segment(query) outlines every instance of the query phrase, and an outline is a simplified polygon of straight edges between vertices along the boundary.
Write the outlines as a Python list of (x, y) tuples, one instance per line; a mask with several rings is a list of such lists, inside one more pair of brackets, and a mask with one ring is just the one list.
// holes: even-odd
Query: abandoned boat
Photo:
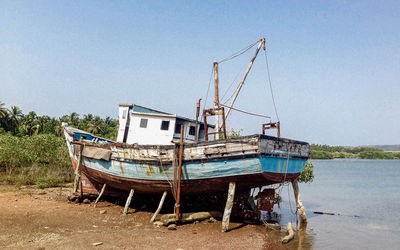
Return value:
[[(173, 194), (175, 198), (181, 194), (201, 194), (225, 192), (232, 181), (238, 190), (247, 190), (272, 184), (293, 181), (300, 175), (309, 156), (310, 148), (309, 143), (280, 137), (280, 122), (262, 124), (262, 133), (234, 138), (227, 138), (225, 121), (230, 112), (235, 109), (233, 104), (262, 45), (265, 47), (265, 39), (260, 39), (257, 43), (257, 50), (235, 94), (231, 105), (226, 106), (219, 103), (218, 92), (218, 63), (214, 62), (215, 99), (213, 108), (203, 110), (202, 118), (203, 122), (199, 121), (200, 100), (197, 104), (197, 112), (195, 120), (133, 104), (120, 104), (119, 109), (119, 129), (116, 141), (111, 141), (72, 127), (67, 124), (63, 124), (64, 133), (72, 163), (76, 174), (79, 177), (74, 188), (86, 193), (99, 193), (105, 183), (111, 189), (128, 191), (134, 189), (136, 193), (155, 194), (161, 194), (166, 191)], [(276, 137), (265, 135), (265, 129), (276, 128), (278, 132)], [(210, 116), (215, 117), (215, 125), (208, 124), (206, 119)], [(225, 115), (225, 107), (229, 109)]]
[(117, 138), (125, 138), (128, 143), (110, 141), (93, 135), (87, 132), (79, 130), (64, 124), (64, 133), (72, 163), (76, 171), (79, 158), (81, 158), (81, 176), (83, 192), (90, 192), (97, 193), (103, 184), (115, 189), (128, 191), (133, 188), (138, 192), (157, 194), (173, 190), (172, 181), (176, 179), (179, 154), (176, 146), (171, 143), (178, 135), (181, 123), (184, 128), (184, 141), (181, 183), (181, 192), (191, 194), (216, 192), (225, 191), (229, 182), (235, 181), (238, 189), (249, 189), (292, 180), (298, 177), (304, 166), (309, 154), (309, 144), (304, 142), (258, 134), (230, 139), (224, 139), (209, 141), (205, 141), (204, 126), (200, 125), (199, 135), (199, 142), (194, 143), (194, 128), (193, 121), (173, 115), (148, 109), (137, 105), (120, 105), (120, 126), (125, 124), (128, 116), (130, 125), (120, 130)]

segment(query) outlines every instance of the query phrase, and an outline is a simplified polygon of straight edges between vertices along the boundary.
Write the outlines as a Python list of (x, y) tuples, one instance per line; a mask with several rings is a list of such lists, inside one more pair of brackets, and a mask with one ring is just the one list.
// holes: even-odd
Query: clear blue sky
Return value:
[[(400, 144), (400, 1), (145, 1), (12, 1), (0, 0), (0, 99), (8, 106), (17, 105), (26, 113), (30, 111), (57, 117), (74, 112), (116, 117), (118, 103), (135, 103), (193, 118), (197, 99), (205, 97), (213, 61), (222, 59), (263, 37), (267, 38), (267, 50), (271, 74), (283, 136), (317, 143), (337, 145)], [(269, 91), (266, 87), (265, 57), (261, 52), (235, 106), (250, 111), (275, 116)], [(253, 50), (236, 61), (221, 65), (221, 95), (246, 64)], [(230, 127), (244, 129), (243, 134), (260, 132), (263, 119), (246, 117), (236, 113), (229, 120)]]

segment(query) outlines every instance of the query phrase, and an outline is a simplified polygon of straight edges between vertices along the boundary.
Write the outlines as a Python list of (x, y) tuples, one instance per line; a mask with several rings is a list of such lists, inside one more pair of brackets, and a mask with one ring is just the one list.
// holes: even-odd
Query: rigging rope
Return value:
[[(235, 77), (234, 79), (229, 86), (222, 97), (221, 100), (223, 100), (226, 95), (237, 79), (238, 77), (241, 73), (241, 72), (246, 66), (245, 64), (242, 69), (242, 70), (238, 71), (238, 72)], [(232, 97), (234, 93), (225, 101), (222, 101), (222, 103), (226, 104)]]
[(175, 189), (173, 183), (172, 184), (168, 177), (167, 173), (165, 172), (163, 167), (162, 160), (161, 156), (159, 154), (160, 166), (160, 172), (161, 172), (165, 175), (168, 182), (170, 186), (171, 191), (175, 200), (176, 200), (175, 193)]
[(235, 58), (236, 57), (237, 57), (241, 55), (253, 47), (257, 44), (258, 44), (259, 40), (257, 41), (256, 42), (241, 50), (239, 50), (239, 51), (224, 59), (218, 62), (219, 65), (220, 63), (228, 61)]
[[(257, 114), (245, 111), (235, 108), (231, 107), (231, 109), (236, 111), (244, 113), (250, 115), (261, 117), (270, 119), (271, 117), (269, 116)], [(229, 106), (222, 104), (219, 105), (225, 107), (229, 108)]]
[(271, 93), (273, 103), (276, 116), (278, 121), (280, 121), (277, 110), (275, 101), (273, 92), (271, 79), (270, 76), (269, 66), (268, 62), (267, 55), (266, 51), (264, 51), (266, 62), (266, 64), (268, 76), (269, 85)]

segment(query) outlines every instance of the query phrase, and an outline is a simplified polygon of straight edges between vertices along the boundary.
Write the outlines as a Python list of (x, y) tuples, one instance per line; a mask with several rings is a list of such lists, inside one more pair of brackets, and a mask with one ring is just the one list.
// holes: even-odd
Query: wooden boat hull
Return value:
[[(309, 148), (308, 143), (261, 135), (255, 135), (229, 140), (214, 141), (185, 145), (182, 171), (181, 194), (199, 194), (225, 192), (230, 182), (236, 182), (237, 189), (249, 189), (293, 180), (299, 176), (303, 169), (308, 158)], [(104, 184), (113, 189), (127, 191), (134, 188), (137, 193), (159, 194), (165, 191), (173, 192), (174, 171), (176, 171), (176, 147), (156, 145), (151, 146), (127, 145), (107, 142), (99, 143), (87, 142), (78, 144), (88, 150), (82, 150), (82, 186), (84, 192), (97, 193)], [(78, 149), (73, 144), (78, 138), (70, 135), (71, 131), (66, 134), (67, 144), (71, 155), (71, 159), (75, 170), (78, 157)]]
[[(222, 176), (199, 179), (191, 179), (183, 178), (181, 182), (181, 190), (182, 194), (195, 194), (214, 193), (221, 192), (226, 190), (230, 182), (237, 182), (237, 189), (246, 189), (279, 183), (296, 179), (301, 173), (261, 172), (258, 173), (252, 173), (227, 176)], [(84, 192), (97, 193), (101, 188), (103, 184), (118, 190), (123, 190), (128, 191), (133, 188), (139, 193), (158, 194), (162, 193), (165, 191), (172, 192), (172, 180), (162, 179), (144, 179), (126, 177), (119, 175), (113, 175), (101, 170), (83, 165), (82, 170), (84, 174), (89, 181), (83, 182)]]

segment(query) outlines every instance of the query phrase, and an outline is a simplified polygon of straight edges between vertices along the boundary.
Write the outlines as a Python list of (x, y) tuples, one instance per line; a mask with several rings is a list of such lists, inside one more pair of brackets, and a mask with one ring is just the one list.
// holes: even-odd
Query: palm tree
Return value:
[(35, 122), (35, 123), (31, 128), (30, 135), (37, 135), (41, 132), (42, 128), (42, 126), (40, 122)]
[(78, 125), (79, 121), (79, 114), (75, 112), (72, 112), (69, 117), (70, 123), (72, 126), (76, 127)]
[(95, 135), (99, 133), (101, 131), (101, 127), (99, 123), (94, 122), (90, 122), (88, 125), (88, 132), (89, 132)]
[(29, 120), (25, 120), (22, 124), (21, 127), (25, 133), (27, 135), (31, 136), (32, 128), (33, 125), (31, 124)]
[(62, 124), (61, 120), (57, 121), (57, 122), (54, 128), (55, 131), (53, 132), (55, 132), (57, 136), (61, 136), (61, 135), (63, 131)]
[(7, 114), (7, 109), (3, 106), (5, 106), (5, 103), (4, 103), (0, 101), (0, 118), (5, 118)]
[(8, 128), (13, 134), (14, 135), (16, 134), (18, 130), (18, 126), (22, 116), (23, 118), (23, 114), (20, 108), (16, 106), (12, 106), (11, 109), (8, 110)]
[(21, 109), (20, 108), (16, 106), (12, 106), (10, 110), (8, 110), (9, 114), (9, 116), (10, 120), (16, 124), (18, 124), (20, 119), (21, 118), (23, 114)]

